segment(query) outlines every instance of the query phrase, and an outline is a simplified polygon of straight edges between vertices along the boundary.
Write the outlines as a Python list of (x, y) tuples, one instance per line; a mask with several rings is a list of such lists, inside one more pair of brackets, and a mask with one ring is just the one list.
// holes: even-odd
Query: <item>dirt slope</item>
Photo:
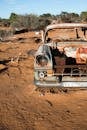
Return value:
[(34, 42), (34, 33), (26, 33), (24, 34), (18, 35), (13, 38), (12, 41), (6, 43), (0, 44), (0, 64), (4, 64), (5, 69), (1, 69), (0, 72), (0, 130), (87, 130), (87, 91), (78, 91), (65, 93), (63, 92), (57, 94), (47, 93), (44, 96), (42, 93), (35, 91), (35, 87), (33, 83), (33, 64), (34, 58), (29, 54), (33, 51), (29, 51), (35, 49), (40, 45)]

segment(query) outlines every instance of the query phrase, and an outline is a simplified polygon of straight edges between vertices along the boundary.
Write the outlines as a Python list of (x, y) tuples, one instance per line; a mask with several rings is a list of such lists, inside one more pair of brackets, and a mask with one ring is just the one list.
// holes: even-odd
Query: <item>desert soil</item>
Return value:
[(26, 33), (12, 37), (10, 41), (4, 42), (0, 44), (0, 130), (87, 130), (87, 90), (84, 91), (80, 90), (78, 91), (60, 92), (58, 94), (48, 93), (43, 94), (43, 93), (36, 91), (35, 90), (35, 86), (33, 82), (33, 78), (34, 74), (33, 73), (33, 69), (34, 57), (32, 56), (34, 52), (38, 47), (40, 43), (39, 44), (35, 43), (35, 34), (32, 32), (28, 32), (30, 33)]

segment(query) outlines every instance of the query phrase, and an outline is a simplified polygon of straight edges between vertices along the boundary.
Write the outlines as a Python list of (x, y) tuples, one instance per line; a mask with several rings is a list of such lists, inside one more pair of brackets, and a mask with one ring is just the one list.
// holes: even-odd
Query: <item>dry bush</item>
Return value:
[(0, 40), (3, 41), (9, 39), (7, 38), (13, 35), (13, 32), (10, 30), (0, 30)]

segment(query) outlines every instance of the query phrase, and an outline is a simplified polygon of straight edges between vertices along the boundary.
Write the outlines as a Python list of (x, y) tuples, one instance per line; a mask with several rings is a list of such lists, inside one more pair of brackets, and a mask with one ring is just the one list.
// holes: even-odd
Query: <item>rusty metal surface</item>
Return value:
[(84, 47), (86, 46), (82, 47), (81, 47), (77, 49), (76, 55), (76, 59), (77, 63), (82, 63), (86, 64), (87, 62), (87, 48)]
[(75, 28), (81, 28), (82, 27), (87, 28), (87, 24), (77, 23), (58, 23), (60, 24), (55, 24), (49, 25), (46, 27), (46, 31), (51, 30), (49, 29), (60, 28), (64, 29)]

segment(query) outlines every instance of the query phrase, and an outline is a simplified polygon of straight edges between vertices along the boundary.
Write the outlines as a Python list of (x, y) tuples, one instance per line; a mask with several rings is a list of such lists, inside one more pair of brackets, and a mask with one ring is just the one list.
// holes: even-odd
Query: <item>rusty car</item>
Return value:
[(42, 39), (42, 43), (39, 47), (35, 54), (34, 69), (34, 82), (36, 86), (43, 87), (87, 87), (87, 31), (87, 24), (83, 23), (60, 23), (56, 24), (52, 24), (47, 26), (43, 34)]

